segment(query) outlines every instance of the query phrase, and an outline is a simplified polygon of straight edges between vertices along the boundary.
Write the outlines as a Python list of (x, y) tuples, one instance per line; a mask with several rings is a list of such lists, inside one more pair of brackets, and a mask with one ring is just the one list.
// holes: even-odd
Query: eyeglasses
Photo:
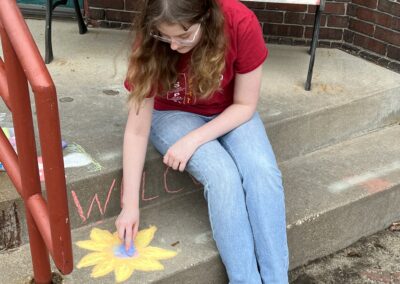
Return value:
[(194, 34), (193, 38), (189, 40), (182, 39), (178, 40), (171, 38), (164, 37), (157, 34), (152, 31), (151, 30), (150, 35), (154, 38), (163, 42), (169, 43), (169, 44), (173, 42), (177, 43), (178, 45), (185, 46), (192, 46), (197, 36), (201, 26), (201, 23), (199, 23), (199, 25)]

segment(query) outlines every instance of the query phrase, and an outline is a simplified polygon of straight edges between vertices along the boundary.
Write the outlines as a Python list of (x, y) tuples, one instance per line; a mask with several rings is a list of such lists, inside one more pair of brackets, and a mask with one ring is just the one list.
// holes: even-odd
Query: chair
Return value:
[[(53, 3), (53, 0), (47, 0), (46, 13), (46, 17), (45, 40), (45, 62), (46, 64), (50, 63), (53, 59), (53, 55), (51, 35), (52, 31), (52, 13), (55, 8), (60, 5), (66, 5), (69, 0), (59, 0)], [(83, 20), (82, 15), (80, 9), (79, 0), (73, 0), (79, 28), (79, 34), (83, 34), (87, 32), (87, 28)]]
[(320, 27), (320, 21), (321, 15), (325, 8), (325, 0), (248, 0), (248, 2), (261, 2), (265, 3), (288, 4), (295, 4), (312, 5), (316, 5), (316, 13), (314, 23), (313, 31), (313, 35), (310, 49), (309, 51), (310, 55), (310, 59), (308, 71), (307, 78), (305, 85), (305, 90), (309, 91), (311, 88), (311, 83), (315, 58), (315, 53), (318, 42), (319, 33)]

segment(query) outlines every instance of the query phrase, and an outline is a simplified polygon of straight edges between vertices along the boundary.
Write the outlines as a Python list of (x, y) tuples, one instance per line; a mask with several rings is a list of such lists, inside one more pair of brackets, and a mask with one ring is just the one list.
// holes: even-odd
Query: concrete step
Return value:
[[(71, 224), (74, 229), (118, 214), (122, 169), (122, 140), (127, 112), (125, 106), (125, 92), (122, 86), (125, 71), (130, 34), (125, 31), (94, 29), (84, 36), (77, 34), (75, 23), (56, 21), (53, 26), (54, 33), (53, 42), (56, 58), (48, 67), (57, 87), (63, 139), (72, 145), (68, 153), (83, 153), (93, 161), (88, 165), (77, 168), (77, 161), (72, 161), (72, 167), (66, 169)], [(265, 64), (259, 110), (266, 127), (278, 160), (282, 162), (385, 126), (397, 123), (400, 119), (400, 75), (338, 50), (318, 48), (312, 91), (306, 92), (303, 87), (307, 71), (309, 55), (304, 47), (269, 45), (270, 55)], [(151, 145), (148, 150), (141, 192), (141, 206), (146, 207), (164, 203), (201, 187), (189, 175), (177, 173), (163, 166), (160, 156)], [(8, 236), (6, 242), (0, 242), (0, 249), (9, 249), (27, 242), (22, 202), (10, 183), (5, 173), (0, 173), (0, 210), (8, 221), (1, 227), (0, 234)], [(42, 53), (44, 49), (44, 21), (29, 20), (28, 24)], [(0, 112), (7, 114), (0, 125), (11, 126), (11, 117), (4, 105), (0, 105)]]
[[(400, 218), (398, 207), (400, 200), (400, 144), (396, 142), (400, 140), (400, 126), (396, 125), (305, 155), (280, 164), (284, 179), (286, 201), (287, 225), (291, 269), (346, 247), (360, 238), (381, 230)], [(226, 279), (212, 238), (208, 221), (206, 205), (200, 189), (192, 193), (188, 192), (169, 202), (155, 206), (148, 206), (141, 210), (141, 228), (146, 228), (150, 225), (158, 226), (158, 230), (151, 245), (179, 251), (178, 255), (174, 258), (162, 261), (165, 266), (165, 271), (153, 273), (136, 272), (128, 283), (173, 283), (184, 282), (190, 278), (191, 283), (226, 283)], [(0, 255), (2, 273), (5, 283), (12, 283), (11, 279), (22, 279), (28, 275), (28, 256), (21, 258), (21, 254), (26, 256), (29, 249), (25, 246), (13, 252), (5, 252)], [(115, 231), (113, 218), (100, 223), (73, 230), (74, 241), (89, 239), (90, 230), (94, 227)], [(95, 281), (89, 277), (89, 268), (75, 270), (72, 275), (66, 277), (66, 281), (86, 283), (111, 283), (113, 275)], [(75, 246), (74, 251), (76, 263), (88, 252)], [(9, 268), (19, 260), (21, 270)]]

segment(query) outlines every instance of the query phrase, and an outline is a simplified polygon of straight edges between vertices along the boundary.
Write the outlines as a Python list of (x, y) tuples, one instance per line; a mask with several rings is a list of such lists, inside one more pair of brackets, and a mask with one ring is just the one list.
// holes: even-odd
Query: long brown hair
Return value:
[(218, 3), (214, 0), (144, 0), (142, 10), (134, 24), (136, 37), (132, 47), (127, 74), (127, 82), (133, 87), (128, 99), (130, 103), (135, 103), (138, 108), (146, 97), (154, 94), (159, 95), (165, 93), (177, 79), (177, 72), (176, 67), (180, 54), (171, 50), (169, 45), (153, 38), (149, 33), (157, 29), (157, 26), (163, 23), (181, 25), (186, 29), (185, 25), (190, 24), (201, 23), (202, 37), (192, 51), (189, 75), (192, 83), (194, 97), (201, 99), (205, 99), (219, 89), (220, 77), (225, 67), (226, 37), (224, 31), (224, 18)]

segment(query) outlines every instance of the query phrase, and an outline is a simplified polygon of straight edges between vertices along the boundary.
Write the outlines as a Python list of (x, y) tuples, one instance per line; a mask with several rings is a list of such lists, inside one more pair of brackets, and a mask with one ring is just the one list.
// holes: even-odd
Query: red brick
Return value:
[(326, 4), (325, 8), (324, 13), (328, 14), (332, 14), (345, 15), (345, 3), (326, 3)]
[(398, 61), (400, 61), (400, 49), (399, 47), (391, 46), (389, 45), (387, 49), (388, 53), (387, 51), (387, 57), (394, 59)]
[(377, 63), (378, 61), (381, 57), (380, 55), (377, 55), (373, 53), (371, 53), (368, 51), (362, 50), (364, 51), (359, 52), (360, 57), (361, 57), (370, 61)]
[(107, 0), (89, 0), (89, 5), (90, 7), (107, 8), (121, 10), (125, 9), (124, 8), (124, 0), (111, 0), (113, 1)]
[(343, 16), (329, 15), (328, 18), (328, 24), (327, 22), (328, 27), (338, 27), (347, 28), (349, 23), (348, 17), (347, 16)]
[(254, 10), (255, 14), (260, 22), (283, 23), (283, 12), (274, 11), (258, 10)]
[(280, 10), (285, 11), (302, 12), (306, 12), (307, 10), (307, 5), (288, 4), (281, 4), (267, 3), (266, 5), (266, 9), (269, 10)]
[(391, 25), (392, 20), (392, 16), (376, 11), (371, 10), (366, 8), (360, 7), (357, 11), (357, 17), (362, 20), (364, 20), (378, 24), (386, 27), (390, 27)]
[(397, 16), (400, 16), (400, 3), (395, 2), (387, 0), (380, 0), (378, 6), (378, 10), (389, 13), (389, 14)]
[(308, 11), (307, 9), (308, 13), (316, 13), (316, 7), (318, 6), (312, 5), (308, 5)]
[(343, 35), (343, 40), (348, 43), (353, 43), (354, 36), (354, 32), (350, 31), (346, 29), (345, 28)]
[(134, 12), (119, 11), (111, 10), (106, 10), (106, 19), (110, 21), (125, 22), (129, 22), (129, 23), (133, 21), (135, 14)]
[(104, 9), (101, 9), (89, 8), (89, 16), (91, 20), (103, 20), (105, 17), (105, 13)]
[(349, 3), (347, 7), (347, 14), (348, 16), (352, 16), (356, 17), (357, 9), (358, 11), (359, 6), (355, 5), (351, 3)]
[(350, 19), (349, 24), (349, 29), (355, 31), (366, 34), (372, 36), (374, 33), (374, 29), (375, 31), (374, 25), (371, 24), (366, 22), (361, 21), (354, 19)]
[(400, 46), (400, 32), (390, 30), (381, 28), (376, 26), (375, 37), (376, 38), (386, 42), (399, 46)]
[(263, 31), (264, 35), (286, 36), (299, 37), (303, 37), (304, 28), (303, 26), (289, 25), (282, 25), (272, 24), (266, 23), (268, 24), (264, 24)]
[(305, 39), (294, 39), (293, 41), (293, 45), (307, 45), (307, 43)]
[(125, 0), (125, 9), (129, 11), (140, 11), (142, 7), (142, 3), (141, 2), (143, 1), (131, 0)]
[[(343, 35), (343, 31), (342, 29), (326, 28), (321, 28), (320, 31), (319, 35), (319, 39), (320, 39), (341, 40)], [(308, 38), (312, 38), (313, 30), (313, 28), (309, 27), (307, 27), (305, 33), (305, 37)]]
[(352, 0), (352, 3), (356, 4), (370, 8), (375, 9), (377, 8), (377, 5), (378, 1), (376, 0)]
[[(240, 1), (244, 4), (249, 8), (252, 9), (265, 9), (266, 4), (262, 2), (245, 1)], [(138, 1), (136, 0), (132, 0), (136, 2)]]
[(292, 24), (309, 25), (313, 25), (314, 23), (314, 18), (315, 18), (313, 14), (300, 13), (292, 12), (286, 12), (285, 14), (285, 18), (284, 22), (288, 24)]
[(359, 46), (372, 51), (379, 54), (385, 55), (386, 51), (386, 45), (372, 38), (357, 34), (355, 34), (354, 39), (354, 45)]
[(394, 17), (393, 16), (391, 28), (395, 30), (396, 30), (400, 31), (400, 18)]
[(316, 10), (317, 6), (315, 5), (308, 5), (308, 11), (307, 9), (308, 13), (316, 13)]
[(390, 62), (388, 66), (389, 69), (391, 69), (396, 72), (400, 73), (400, 63), (394, 62)]

